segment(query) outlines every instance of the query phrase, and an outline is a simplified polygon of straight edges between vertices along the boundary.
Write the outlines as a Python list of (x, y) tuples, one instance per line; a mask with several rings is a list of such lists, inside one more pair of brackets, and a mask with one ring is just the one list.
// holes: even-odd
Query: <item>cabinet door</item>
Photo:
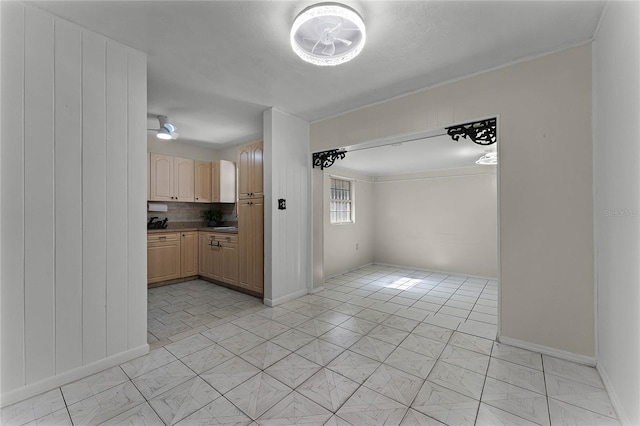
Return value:
[(252, 153), (252, 145), (247, 145), (240, 148), (238, 160), (238, 166), (239, 170), (238, 175), (238, 186), (239, 198), (242, 199), (249, 198), (251, 190), (250, 178), (251, 172), (253, 151)]
[(235, 244), (222, 243), (221, 248), (221, 280), (226, 283), (237, 285), (238, 283), (238, 250)]
[(174, 174), (173, 178), (174, 186), (173, 197), (174, 195), (174, 201), (179, 201), (194, 202), (195, 198), (194, 195), (195, 183), (194, 160), (174, 157)]
[(251, 213), (253, 244), (253, 251), (252, 255), (254, 260), (253, 264), (251, 285), (249, 289), (258, 293), (263, 294), (264, 290), (264, 203), (262, 198), (252, 200)]
[(208, 234), (204, 233), (199, 233), (198, 240), (198, 274), (210, 278), (210, 272), (211, 268), (210, 263), (210, 259), (208, 247), (209, 241)]
[(251, 211), (251, 200), (240, 200), (237, 207), (238, 221), (238, 260), (239, 264), (238, 283), (241, 287), (249, 288), (251, 285), (251, 281), (254, 274), (252, 273), (253, 269), (254, 261), (252, 254), (253, 250), (252, 226)]
[(188, 277), (198, 275), (198, 245), (197, 232), (183, 232), (181, 235), (181, 277)]
[(149, 199), (155, 201), (170, 201), (174, 200), (173, 195), (174, 180), (173, 179), (173, 158), (174, 157), (151, 153), (150, 156), (150, 195)]
[(210, 233), (201, 233), (199, 239), (199, 275), (201, 275), (212, 279), (221, 280), (221, 248), (218, 242), (214, 241), (214, 236)]
[(157, 242), (148, 242), (148, 249), (147, 260), (148, 270), (147, 274), (148, 278), (148, 283), (152, 283), (179, 278), (180, 276), (180, 240), (175, 241)]
[(218, 201), (222, 203), (236, 203), (236, 166), (234, 162), (225, 160), (219, 160), (219, 197)]
[(151, 200), (151, 185), (150, 166), (150, 153), (147, 153), (147, 200)]
[(220, 202), (220, 163), (221, 162), (217, 161), (212, 163), (211, 170), (212, 192), (211, 198), (212, 202)]
[(212, 202), (212, 163), (208, 162), (195, 161), (195, 202), (200, 203), (207, 203)]
[(238, 255), (239, 261), (238, 284), (239, 285), (263, 295), (264, 265), (264, 236), (263, 232), (264, 224), (264, 208), (263, 199), (259, 198), (257, 199), (241, 200), (238, 204), (238, 224), (239, 228), (238, 239)]
[(259, 142), (252, 145), (252, 159), (250, 183), (250, 189), (251, 197), (261, 197), (264, 195), (263, 184), (263, 142)]

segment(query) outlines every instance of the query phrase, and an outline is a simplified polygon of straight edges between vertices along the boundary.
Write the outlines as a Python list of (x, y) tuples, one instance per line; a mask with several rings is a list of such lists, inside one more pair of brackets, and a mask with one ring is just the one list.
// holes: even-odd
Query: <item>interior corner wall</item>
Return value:
[(146, 166), (146, 57), (141, 53), (19, 2), (1, 2), (1, 139), (1, 232), (0, 379), (2, 405), (7, 405), (107, 368), (148, 352), (146, 340), (146, 242), (145, 218)]
[(598, 367), (623, 424), (640, 425), (640, 280), (640, 167), (640, 146), (637, 139), (640, 134), (640, 15), (640, 4), (636, 2), (608, 2), (594, 44), (593, 68), (594, 76), (594, 187), (595, 191), (594, 210), (596, 251)]
[[(265, 303), (273, 306), (308, 292), (310, 285), (310, 258), (309, 254), (311, 237), (310, 222), (311, 207), (309, 170), (310, 166), (309, 151), (309, 125), (306, 121), (280, 111), (273, 107), (264, 112), (264, 166), (265, 216)], [(278, 199), (286, 199), (286, 209), (282, 210), (278, 209)]]
[(591, 89), (591, 45), (586, 44), (559, 52), (508, 66), (454, 82), (408, 95), (313, 123), (310, 129), (312, 151), (319, 151), (400, 134), (417, 132), (499, 115), (500, 159), (499, 191), (500, 203), (500, 325), (502, 336), (590, 359), (594, 357), (593, 219), (592, 174)]
[[(374, 219), (375, 215), (374, 200), (374, 189), (373, 178), (334, 166), (324, 171), (323, 181), (323, 196), (324, 246), (324, 275), (328, 278), (360, 267), (372, 263), (374, 259), (374, 234)], [(330, 195), (330, 180), (332, 176), (340, 178), (352, 179), (354, 183), (353, 199), (355, 219), (355, 223), (337, 224), (331, 224), (329, 211), (330, 205), (329, 199)]]
[(373, 208), (375, 215), (375, 262), (476, 276), (497, 278), (497, 184), (495, 167), (479, 166), (473, 168), (452, 170), (443, 170), (418, 174), (385, 176), (377, 177), (374, 185), (375, 201)]

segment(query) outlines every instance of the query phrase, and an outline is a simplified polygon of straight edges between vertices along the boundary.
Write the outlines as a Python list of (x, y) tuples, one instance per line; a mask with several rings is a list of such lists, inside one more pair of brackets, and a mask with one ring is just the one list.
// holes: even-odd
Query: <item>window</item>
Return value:
[(353, 182), (354, 181), (331, 177), (330, 198), (330, 223), (334, 224), (349, 223), (354, 223), (353, 200)]

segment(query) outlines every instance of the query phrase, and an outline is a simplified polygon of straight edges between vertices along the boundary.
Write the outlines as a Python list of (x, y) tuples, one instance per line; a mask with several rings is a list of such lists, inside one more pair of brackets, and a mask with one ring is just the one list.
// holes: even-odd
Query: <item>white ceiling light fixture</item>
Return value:
[(360, 53), (366, 42), (366, 31), (364, 22), (359, 14), (353, 8), (337, 3), (319, 3), (303, 10), (295, 19), (290, 32), (290, 40), (293, 51), (304, 61), (320, 66), (334, 66), (350, 61)]
[(479, 158), (476, 162), (476, 164), (481, 165), (497, 165), (498, 161), (498, 156), (497, 152), (487, 152), (486, 154)]
[(156, 131), (156, 138), (164, 140), (178, 139), (179, 135), (176, 130), (178, 129), (172, 124), (168, 122), (167, 116), (162, 115), (158, 115), (157, 117), (159, 121), (160, 127), (159, 129), (146, 129), (152, 131)]

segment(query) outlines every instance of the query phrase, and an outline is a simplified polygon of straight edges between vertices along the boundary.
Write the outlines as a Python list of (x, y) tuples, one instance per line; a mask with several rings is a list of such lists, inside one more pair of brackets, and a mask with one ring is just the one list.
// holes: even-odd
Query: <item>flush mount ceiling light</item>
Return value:
[(177, 139), (180, 135), (176, 132), (177, 128), (172, 124), (168, 122), (167, 116), (162, 115), (158, 115), (157, 117), (159, 121), (160, 129), (147, 129), (147, 130), (156, 132), (156, 138), (166, 140)]
[(338, 3), (319, 3), (303, 10), (295, 19), (290, 32), (290, 40), (293, 51), (304, 61), (320, 66), (335, 66), (349, 61), (360, 53), (365, 44), (366, 38), (366, 32), (364, 22), (358, 13), (349, 7)]

